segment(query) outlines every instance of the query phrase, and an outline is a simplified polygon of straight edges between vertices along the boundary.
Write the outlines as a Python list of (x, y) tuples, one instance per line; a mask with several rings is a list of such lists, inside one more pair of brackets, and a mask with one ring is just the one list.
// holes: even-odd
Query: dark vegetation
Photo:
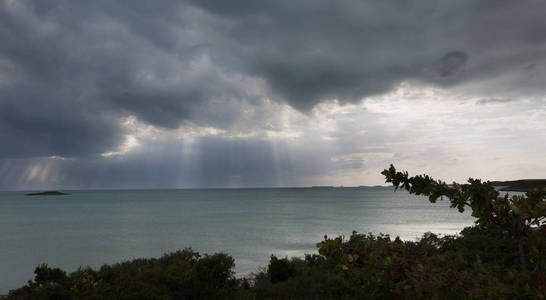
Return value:
[(43, 192), (29, 193), (25, 194), (25, 196), (32, 196), (49, 195), (69, 195), (69, 194), (57, 191), (47, 191)]
[(233, 271), (234, 261), (230, 256), (223, 254), (206, 255), (202, 256), (190, 249), (167, 254), (158, 259), (137, 259), (112, 265), (106, 265), (97, 270), (89, 268), (81, 268), (69, 275), (61, 269), (51, 268), (44, 264), (36, 267), (34, 280), (23, 287), (9, 293), (8, 299), (245, 299), (247, 291), (241, 287), (240, 281), (235, 279)]
[(524, 179), (526, 180), (504, 181), (495, 181), (491, 182), (493, 186), (502, 187), (500, 190), (503, 191), (511, 191), (524, 192), (531, 191), (535, 189), (546, 189), (546, 179)]
[(490, 182), (469, 179), (467, 184), (448, 184), (425, 175), (409, 177), (407, 172), (399, 172), (392, 166), (383, 171), (386, 181), (413, 194), (427, 196), (432, 203), (445, 199), (461, 212), (469, 208), (476, 219), (476, 225), (466, 228), (457, 236), (440, 237), (429, 232), (417, 241), (404, 241), (384, 235), (360, 234), (354, 232), (349, 238), (325, 236), (317, 245), (319, 254), (307, 255), (303, 258), (280, 258), (272, 256), (266, 269), (245, 279), (235, 279), (233, 271), (234, 263), (232, 258), (224, 254), (201, 255), (188, 249), (166, 255), (158, 259), (139, 259), (110, 266), (104, 266), (98, 270), (80, 269), (69, 275), (59, 269), (41, 265), (36, 268), (34, 281), (10, 293), (7, 299), (544, 299), (546, 295), (546, 190), (532, 190), (523, 195), (510, 196), (499, 194)]

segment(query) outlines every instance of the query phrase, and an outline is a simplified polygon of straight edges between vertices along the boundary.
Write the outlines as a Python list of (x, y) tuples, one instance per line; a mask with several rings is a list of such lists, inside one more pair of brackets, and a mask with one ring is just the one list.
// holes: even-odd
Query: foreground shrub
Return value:
[(452, 208), (456, 208), (462, 213), (466, 208), (471, 210), (472, 216), (476, 218), (476, 226), (481, 229), (492, 232), (503, 231), (518, 247), (520, 268), (522, 272), (533, 268), (528, 267), (529, 261), (535, 268), (538, 266), (536, 261), (531, 261), (527, 255), (524, 246), (531, 236), (536, 236), (537, 231), (546, 234), (546, 189), (537, 189), (527, 192), (523, 195), (501, 195), (493, 186), (491, 182), (468, 178), (468, 184), (459, 184), (454, 182), (450, 185), (440, 180), (435, 180), (427, 175), (420, 175), (409, 177), (408, 172), (400, 172), (391, 164), (389, 169), (385, 169), (382, 173), (385, 177), (387, 182), (391, 183), (396, 189), (400, 188), (405, 189), (411, 194), (427, 196), (432, 204), (445, 198), (449, 200)]
[[(398, 239), (393, 240), (387, 235), (359, 234), (354, 232), (346, 242), (341, 237), (327, 238), (318, 244), (320, 255), (308, 256), (304, 259), (279, 259), (273, 256), (267, 270), (256, 275), (254, 290), (258, 299), (515, 299), (544, 299), (546, 290), (546, 272), (543, 264), (537, 264), (531, 272), (521, 271), (519, 267), (518, 246), (501, 232), (487, 232), (475, 227), (468, 227), (458, 236), (439, 237), (431, 233), (426, 233), (419, 241), (402, 241)], [(536, 230), (534, 234), (544, 243), (544, 235)], [(525, 248), (532, 248), (531, 244), (526, 244)], [(277, 267), (282, 260), (282, 268)]]
[(205, 255), (201, 256), (196, 252), (189, 249), (168, 254), (158, 259), (139, 259), (112, 265), (105, 265), (98, 270), (94, 270), (90, 268), (80, 269), (69, 275), (57, 268), (50, 268), (45, 265), (38, 266), (35, 271), (35, 279), (24, 286), (9, 293), (8, 299), (225, 299), (246, 298), (245, 291), (239, 287), (239, 282), (235, 279), (233, 270), (234, 264), (233, 258), (224, 254)]

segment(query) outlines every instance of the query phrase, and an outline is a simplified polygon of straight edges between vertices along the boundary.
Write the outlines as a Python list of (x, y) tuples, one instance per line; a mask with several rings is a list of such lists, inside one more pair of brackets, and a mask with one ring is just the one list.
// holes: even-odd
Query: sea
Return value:
[(21, 286), (33, 278), (33, 269), (43, 263), (71, 272), (82, 266), (97, 268), (102, 265), (138, 258), (158, 257), (166, 253), (189, 247), (201, 253), (227, 253), (235, 259), (237, 276), (245, 276), (266, 266), (272, 254), (282, 257), (292, 257), (317, 253), (316, 244), (324, 239), (324, 235), (349, 237), (354, 230), (360, 233), (383, 233), (406, 240), (415, 240), (428, 231), (443, 235), (456, 234), (474, 221), (469, 212), (461, 213), (450, 207), (448, 200), (431, 203), (425, 198), (411, 195), (401, 190), (394, 192), (392, 187), (363, 187), (345, 188), (318, 187), (310, 188), (199, 189), (131, 190), (83, 190), (65, 191), (71, 195), (55, 196), (24, 196), (25, 191), (0, 192), (0, 295)]

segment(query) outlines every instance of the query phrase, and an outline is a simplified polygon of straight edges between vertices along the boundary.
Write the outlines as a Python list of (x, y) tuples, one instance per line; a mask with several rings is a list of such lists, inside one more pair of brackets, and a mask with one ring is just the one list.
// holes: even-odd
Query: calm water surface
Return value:
[(70, 191), (71, 195), (23, 197), (24, 192), (0, 192), (0, 295), (20, 286), (33, 277), (33, 268), (42, 262), (73, 272), (79, 265), (89, 265), (93, 267), (139, 257), (157, 257), (167, 252), (190, 247), (200, 252), (225, 252), (235, 257), (237, 274), (243, 275), (267, 264), (270, 255), (295, 256), (316, 252), (315, 244), (325, 236), (350, 235), (353, 230), (360, 232), (386, 233), (406, 239), (413, 239), (428, 231), (446, 234), (455, 234), (473, 221), (468, 213), (462, 214), (448, 207), (448, 201), (431, 204), (424, 198), (412, 196), (403, 191), (393, 192), (391, 188), (280, 188), (276, 189), (146, 190), (84, 191)]

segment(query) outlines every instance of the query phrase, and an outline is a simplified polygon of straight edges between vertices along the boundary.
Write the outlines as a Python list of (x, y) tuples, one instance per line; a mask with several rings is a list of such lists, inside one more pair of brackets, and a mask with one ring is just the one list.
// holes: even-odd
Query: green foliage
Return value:
[(454, 182), (451, 186), (440, 180), (435, 180), (427, 175), (420, 175), (409, 177), (407, 172), (398, 172), (391, 164), (389, 169), (385, 169), (382, 173), (388, 182), (392, 183), (396, 189), (401, 188), (405, 189), (412, 194), (428, 196), (431, 203), (435, 203), (439, 198), (446, 197), (451, 203), (451, 207), (456, 207), (462, 213), (467, 205), (472, 211), (472, 216), (477, 218), (476, 223), (481, 226), (499, 226), (515, 236), (519, 236), (527, 234), (533, 226), (539, 227), (545, 225), (546, 211), (546, 190), (535, 190), (527, 192), (526, 195), (500, 196), (499, 192), (495, 190), (491, 182), (483, 182), (478, 179), (469, 179), (467, 184), (460, 185)]
[(234, 264), (233, 258), (224, 254), (205, 255), (201, 256), (196, 252), (189, 249), (168, 254), (158, 259), (139, 259), (112, 265), (105, 265), (98, 270), (94, 270), (90, 268), (80, 269), (69, 275), (57, 268), (52, 269), (43, 264), (35, 269), (35, 279), (23, 287), (10, 292), (7, 299), (235, 299), (245, 298), (248, 292), (240, 288), (239, 281), (235, 279), (233, 270)]
[(472, 211), (472, 216), (476, 217), (476, 225), (491, 231), (502, 230), (518, 244), (520, 267), (522, 271), (528, 270), (528, 263), (531, 262), (531, 269), (537, 264), (528, 260), (524, 246), (525, 240), (529, 238), (532, 233), (538, 231), (546, 234), (546, 189), (538, 189), (530, 191), (523, 195), (514, 195), (510, 197), (506, 193), (503, 197), (494, 188), (490, 182), (482, 182), (478, 179), (469, 179), (467, 184), (460, 185), (454, 182), (450, 187), (444, 182), (432, 179), (429, 175), (408, 176), (408, 172), (398, 172), (395, 167), (391, 164), (389, 169), (385, 169), (382, 173), (388, 182), (392, 183), (396, 189), (401, 188), (405, 189), (412, 194), (428, 196), (430, 201), (434, 203), (440, 198), (446, 197), (451, 203), (451, 207), (456, 207), (462, 213), (467, 205)]
[[(257, 299), (340, 299), (347, 297), (350, 283), (346, 279), (343, 273), (338, 271), (338, 266), (327, 260), (327, 258), (321, 255), (306, 255), (304, 259), (297, 258), (287, 259), (282, 259), (272, 256), (268, 269), (255, 275), (253, 290)], [(284, 279), (279, 281), (278, 278)]]
[(278, 282), (287, 281), (290, 277), (294, 277), (296, 274), (296, 265), (295, 261), (290, 261), (286, 258), (280, 259), (273, 255), (272, 254), (268, 268), (271, 282), (275, 283)]
[[(305, 260), (300, 259), (280, 260), (273, 256), (267, 271), (256, 274), (254, 290), (258, 299), (422, 299), (507, 299), (520, 298), (543, 299), (546, 294), (544, 255), (532, 272), (521, 272), (518, 267), (517, 260), (518, 247), (500, 231), (496, 232), (489, 232), (477, 227), (464, 229), (460, 236), (439, 237), (431, 233), (427, 233), (418, 241), (402, 241), (397, 238), (393, 240), (387, 235), (359, 234), (354, 232), (346, 242), (340, 237), (326, 239), (318, 244), (320, 255), (306, 256)], [(280, 261), (290, 266), (283, 266), (282, 270), (286, 270), (282, 281), (272, 280), (272, 274), (279, 272), (274, 266)], [(544, 244), (544, 236), (535, 231), (536, 237), (541, 239)], [(532, 246), (526, 243), (527, 248)]]

